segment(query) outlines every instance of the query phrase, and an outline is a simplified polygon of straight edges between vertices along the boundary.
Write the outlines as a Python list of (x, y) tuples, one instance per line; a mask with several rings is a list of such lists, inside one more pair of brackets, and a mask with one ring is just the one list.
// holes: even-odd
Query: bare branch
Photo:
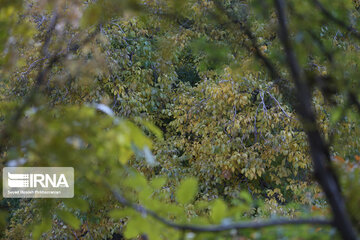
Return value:
[(261, 102), (263, 106), (263, 110), (265, 118), (268, 118), (267, 111), (267, 109), (264, 98), (264, 91), (261, 91), (260, 94)]
[(292, 119), (292, 117), (288, 115), (282, 107), (280, 103), (278, 101), (271, 93), (267, 91), (267, 94), (276, 102), (278, 106), (284, 114), (285, 116), (291, 119)]
[(88, 221), (86, 221), (86, 225), (88, 230), (87, 233), (89, 233), (91, 240), (93, 240), (94, 239), (91, 233), (88, 223)]
[(41, 62), (47, 59), (47, 57), (44, 57), (36, 60), (32, 63), (31, 63), (26, 71), (20, 73), (20, 76), (24, 78), (27, 74), (28, 74)]
[(41, 50), (41, 54), (45, 57), (47, 57), (49, 55), (48, 50), (49, 45), (51, 41), (52, 35), (55, 28), (56, 24), (58, 20), (58, 14), (56, 10), (55, 10), (53, 14), (53, 16), (51, 20), (48, 28), (45, 35), (45, 39)]
[(344, 200), (341, 194), (338, 182), (335, 175), (332, 171), (330, 165), (330, 156), (329, 151), (316, 125), (316, 119), (315, 114), (312, 108), (311, 95), (310, 91), (306, 83), (301, 69), (290, 41), (285, 11), (285, 2), (282, 0), (275, 0), (275, 4), (279, 25), (279, 36), (284, 49), (288, 66), (297, 90), (297, 98), (299, 103), (296, 107), (300, 116), (306, 133), (308, 137), (314, 168), (316, 178), (325, 193), (334, 214), (334, 223), (344, 240), (345, 239), (357, 239), (355, 230), (354, 230), (347, 212), (346, 209)]
[(257, 117), (259, 108), (261, 104), (260, 102), (256, 110), (254, 122), (254, 128), (255, 142), (254, 140), (255, 144), (257, 141), (257, 137), (258, 133), (256, 124), (257, 122)]

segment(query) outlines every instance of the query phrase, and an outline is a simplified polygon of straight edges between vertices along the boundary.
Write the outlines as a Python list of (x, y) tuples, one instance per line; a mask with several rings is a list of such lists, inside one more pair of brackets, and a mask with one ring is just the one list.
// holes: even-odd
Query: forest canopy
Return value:
[(2, 239), (270, 239), (358, 239), (360, 231), (360, 83), (359, 79), (360, 1), (302, 0), (84, 0), (0, 0), (0, 167), (73, 167), (75, 172), (75, 195), (70, 198), (0, 198), (0, 235)]

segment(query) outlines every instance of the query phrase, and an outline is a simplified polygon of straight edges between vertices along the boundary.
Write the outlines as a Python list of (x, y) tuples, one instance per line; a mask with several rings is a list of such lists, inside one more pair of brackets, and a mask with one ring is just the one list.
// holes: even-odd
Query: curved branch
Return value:
[(304, 219), (277, 219), (258, 222), (254, 221), (250, 221), (227, 224), (212, 225), (208, 225), (200, 226), (202, 225), (184, 224), (178, 224), (171, 221), (160, 216), (152, 210), (147, 209), (140, 205), (132, 203), (123, 197), (118, 191), (112, 190), (112, 192), (117, 200), (123, 205), (131, 208), (145, 216), (148, 215), (167, 226), (175, 229), (183, 231), (200, 232), (221, 232), (230, 230), (251, 229), (258, 229), (268, 227), (284, 225), (298, 225), (302, 224), (319, 225), (333, 225), (333, 221), (322, 218)]

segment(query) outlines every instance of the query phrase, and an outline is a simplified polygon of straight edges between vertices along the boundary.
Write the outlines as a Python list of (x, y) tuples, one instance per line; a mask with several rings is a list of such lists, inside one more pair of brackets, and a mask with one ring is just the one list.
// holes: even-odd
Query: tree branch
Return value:
[(279, 25), (279, 32), (280, 40), (283, 45), (289, 69), (296, 87), (297, 93), (298, 104), (296, 107), (301, 118), (306, 133), (308, 137), (314, 168), (316, 178), (325, 193), (333, 212), (335, 225), (344, 239), (357, 239), (355, 230), (354, 230), (346, 209), (344, 200), (341, 194), (338, 182), (334, 173), (332, 172), (330, 164), (330, 156), (329, 151), (326, 146), (316, 125), (316, 119), (315, 114), (312, 108), (311, 93), (305, 82), (305, 79), (292, 47), (287, 26), (287, 22), (285, 12), (285, 4), (283, 0), (275, 0), (275, 4)]
[(319, 225), (333, 225), (333, 222), (329, 220), (321, 218), (305, 219), (277, 219), (265, 221), (257, 222), (254, 221), (215, 225), (207, 225), (205, 226), (189, 224), (178, 224), (168, 220), (160, 216), (151, 210), (147, 209), (140, 205), (132, 203), (123, 197), (118, 191), (112, 190), (114, 197), (123, 205), (131, 208), (138, 212), (144, 216), (148, 215), (167, 226), (173, 228), (177, 230), (185, 231), (198, 232), (220, 232), (237, 229), (237, 230), (246, 229), (257, 229), (274, 226), (287, 225), (298, 225), (302, 224)]
[[(43, 66), (43, 62), (41, 62), (41, 67), (36, 77), (34, 86), (32, 88), (29, 93), (24, 99), (22, 103), (14, 112), (10, 119), (9, 123), (5, 128), (1, 129), (0, 134), (0, 152), (2, 152), (11, 135), (12, 131), (16, 130), (21, 119), (27, 107), (31, 106), (34, 102), (36, 97), (36, 93), (42, 88), (49, 73), (56, 63), (65, 58), (71, 53), (76, 52), (77, 48), (70, 47), (68, 51), (52, 54), (54, 55), (50, 56), (48, 62), (44, 68)], [(54, 23), (52, 22), (47, 33), (47, 37), (44, 41), (43, 47), (41, 51), (43, 53), (47, 53), (47, 48), (50, 41), (51, 35), (54, 29)], [(96, 28), (96, 30), (80, 42), (84, 45), (93, 39), (97, 34), (100, 28)], [(53, 17), (54, 21), (58, 18), (57, 17)]]
[(292, 117), (288, 115), (284, 109), (282, 107), (278, 100), (268, 91), (266, 93), (273, 99), (284, 114), (285, 116), (291, 119), (292, 119)]
[(255, 57), (260, 60), (260, 61), (268, 71), (270, 77), (273, 81), (273, 84), (277, 86), (281, 91), (284, 94), (291, 98), (292, 96), (293, 88), (288, 86), (287, 84), (284, 84), (287, 80), (282, 77), (277, 68), (274, 62), (269, 59), (261, 50), (259, 46), (257, 41), (257, 37), (253, 34), (250, 28), (246, 23), (242, 23), (237, 17), (230, 14), (225, 8), (219, 0), (213, 0), (216, 7), (227, 16), (227, 17), (234, 25), (238, 26), (241, 31), (250, 39), (251, 45), (249, 46), (245, 44), (245, 48), (250, 52), (253, 52), (252, 47), (255, 51)]
[(313, 0), (314, 3), (317, 8), (321, 11), (324, 16), (342, 28), (345, 29), (353, 34), (356, 38), (360, 40), (360, 34), (357, 30), (340, 19), (339, 19), (336, 17), (328, 10), (322, 5), (320, 1), (316, 0)]

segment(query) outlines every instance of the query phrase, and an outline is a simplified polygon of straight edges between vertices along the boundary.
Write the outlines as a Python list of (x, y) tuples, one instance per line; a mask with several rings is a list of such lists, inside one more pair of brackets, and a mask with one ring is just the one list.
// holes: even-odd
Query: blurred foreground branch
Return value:
[(289, 35), (285, 10), (285, 2), (282, 0), (275, 0), (275, 6), (279, 23), (279, 37), (284, 49), (289, 70), (295, 84), (298, 103), (296, 107), (308, 138), (313, 162), (315, 176), (326, 196), (332, 209), (334, 216), (334, 223), (344, 240), (345, 239), (357, 239), (355, 230), (354, 230), (346, 209), (345, 203), (341, 193), (340, 187), (335, 175), (331, 169), (330, 162), (330, 153), (322, 137), (316, 124), (316, 116), (314, 110), (312, 109), (311, 94), (309, 88), (306, 84), (306, 80), (297, 58), (293, 49)]
[(123, 205), (131, 208), (138, 212), (144, 216), (148, 215), (167, 226), (179, 230), (183, 231), (200, 232), (219, 232), (231, 230), (250, 229), (257, 229), (274, 226), (287, 225), (298, 225), (302, 224), (319, 225), (333, 225), (332, 221), (323, 218), (301, 219), (277, 219), (258, 222), (254, 221), (240, 222), (236, 223), (213, 225), (208, 225), (204, 226), (189, 224), (178, 224), (168, 220), (160, 216), (152, 210), (147, 209), (140, 205), (132, 203), (123, 197), (118, 191), (112, 190), (114, 197)]

